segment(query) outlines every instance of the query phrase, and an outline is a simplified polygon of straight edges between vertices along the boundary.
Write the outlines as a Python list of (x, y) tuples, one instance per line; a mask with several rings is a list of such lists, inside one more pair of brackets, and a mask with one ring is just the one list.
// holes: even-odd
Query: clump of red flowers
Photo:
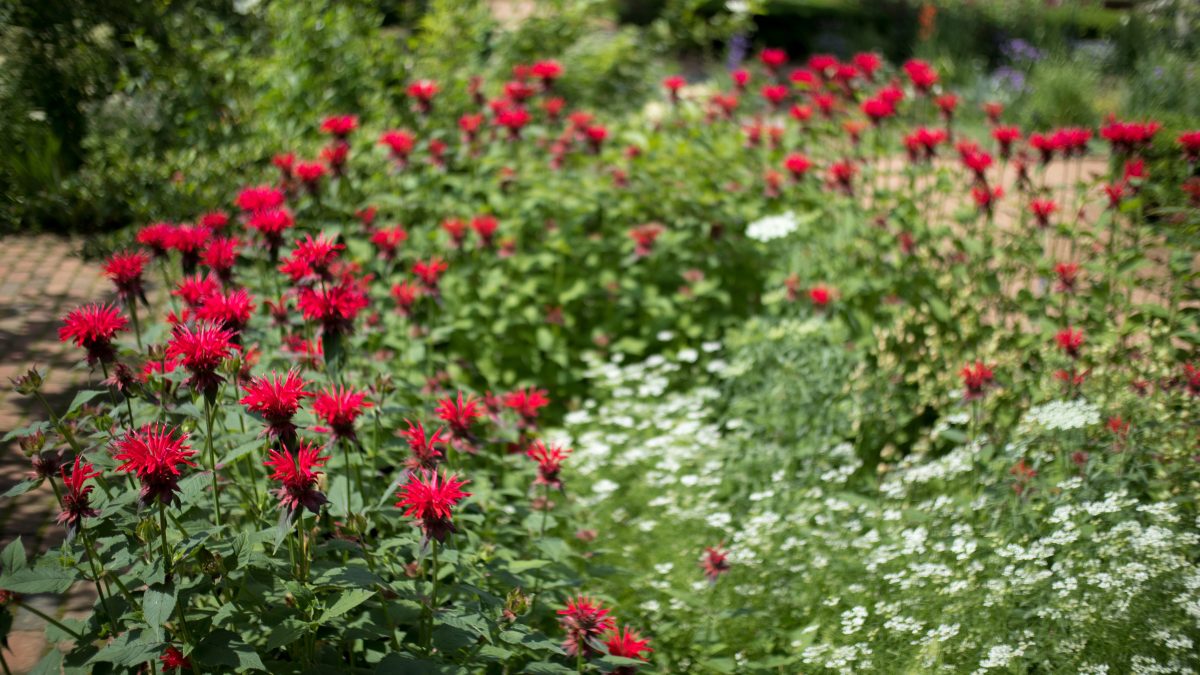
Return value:
[(408, 442), (411, 454), (407, 462), (409, 468), (415, 470), (420, 469), (433, 470), (444, 455), (437, 446), (445, 444), (448, 439), (442, 435), (442, 429), (435, 430), (430, 436), (422, 424), (406, 420), (409, 429), (399, 432)]
[(117, 472), (134, 473), (142, 484), (140, 499), (145, 506), (155, 502), (169, 504), (177, 500), (178, 482), (183, 466), (197, 466), (189, 459), (195, 454), (186, 443), (188, 435), (162, 424), (144, 426), (136, 430), (131, 430), (113, 444), (113, 459), (123, 463), (116, 468)]
[(408, 481), (397, 494), (396, 507), (405, 509), (404, 516), (416, 519), (426, 538), (442, 542), (448, 534), (457, 531), (452, 521), (452, 509), (465, 498), (472, 494), (460, 489), (469, 482), (461, 480), (454, 474), (446, 475), (440, 474), (436, 471), (409, 472)]
[(436, 410), (437, 417), (448, 424), (452, 433), (456, 438), (465, 439), (470, 437), (473, 420), (483, 416), (477, 401), (469, 395), (465, 399), (461, 390), (457, 395), (457, 399), (451, 398), (442, 399), (438, 403)]
[(547, 406), (550, 402), (546, 390), (531, 387), (524, 390), (515, 390), (504, 395), (503, 400), (504, 405), (515, 412), (520, 418), (521, 426), (531, 426), (535, 424), (540, 408)]
[(76, 346), (86, 349), (89, 366), (98, 362), (106, 365), (117, 357), (112, 343), (118, 332), (125, 330), (128, 322), (114, 305), (89, 304), (71, 311), (63, 319), (63, 324), (59, 329), (59, 337), (62, 342), (72, 341)]

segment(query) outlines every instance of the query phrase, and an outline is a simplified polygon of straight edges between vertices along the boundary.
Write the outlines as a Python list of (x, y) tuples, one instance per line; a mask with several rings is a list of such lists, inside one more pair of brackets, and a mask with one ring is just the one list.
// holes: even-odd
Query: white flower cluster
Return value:
[(749, 224), (746, 229), (746, 236), (760, 242), (767, 242), (787, 236), (796, 230), (798, 226), (797, 216), (791, 210), (781, 214), (762, 218)]
[(1098, 424), (1101, 418), (1098, 406), (1081, 399), (1073, 401), (1054, 401), (1029, 409), (1022, 421), (1027, 426), (1034, 426), (1043, 428), (1047, 430), (1069, 430), (1080, 429)]

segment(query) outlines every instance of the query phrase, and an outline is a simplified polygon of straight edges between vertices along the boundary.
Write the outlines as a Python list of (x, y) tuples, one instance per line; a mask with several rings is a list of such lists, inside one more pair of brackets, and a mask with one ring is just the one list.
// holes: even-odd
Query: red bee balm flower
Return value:
[(180, 669), (186, 669), (191, 670), (192, 666), (190, 660), (177, 648), (173, 646), (168, 646), (166, 650), (160, 657), (161, 665), (164, 673)]
[[(641, 637), (641, 635), (628, 626), (625, 626), (623, 634), (619, 628), (610, 633), (604, 643), (610, 656), (648, 661), (647, 655), (653, 651), (649, 646), (650, 641)], [(635, 666), (619, 666), (610, 672), (614, 675), (631, 675), (636, 672)]]
[(760, 62), (765, 66), (772, 71), (776, 71), (786, 63), (788, 57), (784, 50), (775, 48), (767, 48), (762, 50), (759, 56)]
[(1055, 336), (1055, 341), (1059, 350), (1064, 352), (1068, 356), (1072, 358), (1078, 358), (1080, 349), (1083, 344), (1085, 339), (1083, 331), (1069, 327), (1059, 331)]
[(640, 258), (647, 256), (652, 252), (657, 239), (665, 230), (663, 226), (657, 223), (650, 223), (629, 229), (629, 236), (635, 241), (635, 255)]
[(564, 449), (558, 446), (547, 448), (542, 441), (536, 441), (526, 450), (526, 455), (538, 463), (538, 476), (535, 481), (535, 485), (544, 485), (562, 491), (563, 485), (559, 475), (562, 463), (573, 451), (569, 448)]
[(140, 298), (145, 303), (145, 295), (142, 276), (145, 267), (150, 261), (149, 256), (139, 251), (131, 252), (127, 251), (113, 254), (105, 263), (103, 269), (105, 274), (113, 283), (120, 298), (128, 304)]
[(140, 499), (145, 506), (157, 501), (163, 504), (169, 504), (177, 500), (178, 480), (183, 466), (197, 466), (189, 459), (195, 454), (185, 442), (189, 436), (185, 433), (177, 433), (176, 429), (160, 424), (146, 425), (135, 431), (131, 430), (115, 442), (113, 458), (124, 463), (116, 468), (118, 472), (135, 473), (142, 484)]
[(563, 645), (566, 652), (573, 657), (581, 652), (585, 655), (592, 655), (598, 653), (591, 643), (606, 633), (616, 629), (615, 622), (608, 609), (603, 607), (601, 603), (589, 597), (580, 595), (567, 601), (566, 608), (556, 611), (560, 618), (560, 624), (567, 635)]
[(993, 370), (978, 360), (974, 365), (967, 365), (960, 372), (964, 386), (964, 399), (970, 401), (982, 398), (985, 394), (987, 388), (994, 382), (994, 374)]
[(256, 378), (242, 386), (247, 395), (239, 401), (251, 412), (261, 415), (268, 425), (264, 433), (281, 439), (288, 446), (294, 437), (296, 427), (292, 422), (292, 418), (298, 410), (303, 398), (312, 397), (313, 393), (304, 389), (307, 384), (296, 371), (288, 371), (284, 376), (274, 373)]
[(279, 189), (269, 186), (256, 186), (243, 189), (236, 198), (235, 203), (242, 210), (248, 212), (256, 212), (266, 210), (277, 209), (283, 206), (285, 199), (284, 193)]
[(60, 467), (63, 483), (66, 490), (62, 497), (62, 509), (56, 521), (66, 525), (69, 533), (73, 534), (78, 528), (84, 518), (97, 516), (99, 512), (90, 507), (90, 494), (95, 486), (84, 484), (90, 479), (101, 475), (92, 464), (83, 461), (81, 456), (76, 456), (73, 467), (69, 471), (66, 466)]
[(306, 320), (316, 321), (320, 322), (325, 335), (334, 335), (347, 334), (353, 331), (354, 321), (360, 311), (370, 303), (366, 295), (356, 284), (344, 283), (323, 289), (305, 288), (300, 289), (297, 304)]
[(703, 570), (710, 582), (715, 583), (719, 577), (730, 569), (730, 565), (728, 561), (728, 552), (719, 547), (706, 547), (701, 559), (700, 563)]
[(823, 285), (817, 285), (809, 290), (809, 298), (813, 305), (819, 309), (823, 309), (828, 306), (832, 299), (832, 291), (827, 287)]
[(186, 383), (195, 390), (204, 392), (208, 396), (215, 395), (215, 388), (224, 380), (215, 371), (230, 354), (233, 348), (233, 334), (216, 322), (204, 321), (190, 327), (184, 324), (176, 325), (166, 353), (169, 358), (179, 358), (184, 366), (191, 374)]
[(396, 495), (400, 498), (395, 507), (405, 508), (405, 516), (417, 519), (426, 537), (442, 542), (448, 534), (456, 531), (451, 519), (451, 509), (471, 494), (460, 490), (468, 481), (459, 480), (456, 475), (440, 475), (435, 471), (423, 471), (410, 473), (407, 482)]
[(399, 432), (408, 442), (412, 455), (407, 461), (408, 467), (415, 470), (420, 469), (433, 470), (444, 455), (436, 446), (446, 444), (448, 439), (442, 435), (442, 429), (438, 429), (428, 436), (422, 424), (405, 420), (409, 429)]
[(1058, 289), (1063, 292), (1071, 293), (1075, 291), (1080, 267), (1078, 263), (1060, 263), (1055, 264), (1055, 270), (1058, 280)]
[(537, 418), (539, 409), (549, 404), (546, 390), (531, 388), (524, 390), (515, 390), (504, 395), (503, 400), (504, 405), (518, 414), (526, 424), (532, 424)]
[(274, 491), (279, 500), (280, 508), (285, 510), (292, 516), (305, 507), (314, 514), (319, 513), (320, 507), (328, 501), (324, 494), (317, 490), (318, 477), (322, 472), (315, 470), (325, 465), (329, 458), (319, 454), (320, 448), (315, 444), (301, 440), (295, 452), (285, 448), (281, 451), (269, 450), (269, 459), (263, 464), (273, 470), (270, 479), (280, 481), (281, 487)]
[(459, 438), (467, 438), (470, 434), (470, 429), (473, 420), (483, 415), (478, 406), (478, 402), (471, 396), (464, 398), (461, 390), (457, 396), (457, 400), (450, 398), (439, 400), (436, 412), (437, 417), (448, 424), (453, 434)]
[(1043, 199), (1032, 199), (1029, 204), (1029, 208), (1035, 217), (1037, 221), (1038, 226), (1044, 228), (1048, 226), (1050, 222), (1050, 218), (1057, 209), (1057, 205), (1053, 200)]
[(430, 293), (436, 294), (441, 275), (448, 269), (448, 264), (440, 258), (435, 256), (428, 261), (418, 261), (414, 264), (413, 273), (419, 278)]
[(210, 320), (221, 324), (236, 337), (248, 323), (252, 312), (255, 307), (254, 301), (245, 289), (237, 289), (225, 293), (215, 292), (202, 299), (196, 311), (196, 316), (203, 320)]
[(88, 365), (93, 365), (97, 362), (106, 363), (113, 361), (116, 355), (112, 342), (118, 332), (125, 330), (128, 322), (115, 306), (95, 304), (78, 307), (63, 317), (63, 324), (59, 329), (59, 337), (62, 342), (72, 341), (77, 346), (86, 349)]
[(320, 392), (313, 401), (312, 408), (316, 416), (329, 426), (335, 438), (354, 440), (356, 437), (354, 425), (356, 420), (366, 408), (372, 407), (371, 403), (365, 400), (367, 395), (365, 392), (356, 392), (343, 386), (329, 388)]
[(357, 116), (353, 115), (336, 115), (327, 117), (323, 120), (320, 126), (321, 131), (339, 138), (344, 139), (352, 132), (357, 129), (359, 120)]

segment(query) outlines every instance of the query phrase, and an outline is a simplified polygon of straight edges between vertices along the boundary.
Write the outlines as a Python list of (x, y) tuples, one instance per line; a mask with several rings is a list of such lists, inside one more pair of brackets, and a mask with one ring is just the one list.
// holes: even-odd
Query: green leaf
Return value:
[(508, 563), (508, 570), (515, 574), (534, 569), (538, 569), (552, 563), (546, 560), (519, 560)]
[(0, 553), (0, 571), (8, 573), (15, 572), (26, 568), (27, 564), (25, 550), (21, 538), (18, 536), (15, 540), (9, 543)]
[(41, 593), (64, 593), (76, 580), (73, 570), (48, 565), (42, 567), (22, 569), (0, 576), (0, 588), (20, 593), (32, 594)]
[(193, 654), (193, 658), (205, 666), (227, 666), (241, 671), (250, 670), (266, 670), (259, 656), (255, 650), (244, 642), (240, 640), (236, 634), (227, 630), (219, 630), (211, 633), (201, 643)]
[(22, 495), (32, 490), (41, 484), (41, 480), (35, 479), (29, 479), (20, 482), (14, 485), (1, 495), (0, 498), (10, 498)]
[(289, 645), (295, 642), (296, 640), (307, 632), (308, 628), (307, 624), (297, 619), (289, 618), (274, 627), (268, 637), (266, 644), (266, 648), (270, 650)]
[(103, 395), (105, 391), (97, 390), (82, 390), (77, 393), (69, 406), (67, 414), (72, 413), (98, 396)]
[(576, 672), (576, 671), (555, 663), (543, 661), (544, 662), (536, 662), (528, 664), (522, 672), (533, 675), (569, 675)]
[(326, 608), (319, 619), (319, 623), (324, 623), (332, 619), (343, 615), (350, 611), (370, 598), (374, 595), (374, 590), (356, 589), (352, 589), (344, 592), (332, 606)]
[(161, 652), (162, 642), (140, 630), (132, 630), (120, 635), (90, 658), (90, 663), (106, 662), (129, 667), (136, 666), (152, 659), (157, 659)]
[(175, 609), (177, 598), (177, 591), (173, 583), (169, 584), (158, 584), (148, 587), (144, 593), (142, 603), (144, 620), (157, 638), (161, 640), (164, 635), (163, 626), (169, 620)]
[(57, 649), (51, 649), (35, 666), (30, 672), (30, 675), (58, 675), (62, 671), (63, 659), (63, 653)]

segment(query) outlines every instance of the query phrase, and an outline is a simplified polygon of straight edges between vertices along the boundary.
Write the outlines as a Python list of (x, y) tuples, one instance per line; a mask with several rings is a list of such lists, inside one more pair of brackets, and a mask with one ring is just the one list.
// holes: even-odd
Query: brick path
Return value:
[[(50, 403), (60, 410), (69, 404), (76, 388), (89, 378), (86, 370), (77, 368), (81, 354), (70, 345), (60, 344), (57, 334), (60, 317), (78, 304), (112, 298), (111, 288), (97, 264), (84, 262), (74, 255), (76, 242), (51, 236), (20, 236), (1, 239), (10, 266), (0, 270), (0, 436), (47, 416), (34, 400), (16, 394), (8, 382), (36, 363), (47, 378), (43, 391)], [(45, 486), (14, 499), (0, 501), (0, 548), (20, 535), (29, 555), (58, 545), (63, 539), (63, 530), (52, 520), (57, 509), (51, 487)], [(4, 655), (13, 673), (27, 673), (45, 652), (44, 621), (24, 610), (17, 611), (9, 640), (9, 650)], [(90, 586), (79, 585), (64, 600), (58, 595), (31, 596), (25, 599), (40, 610), (54, 617), (86, 617), (95, 598)], [(30, 466), (14, 440), (0, 447), (0, 494), (24, 478)]]

